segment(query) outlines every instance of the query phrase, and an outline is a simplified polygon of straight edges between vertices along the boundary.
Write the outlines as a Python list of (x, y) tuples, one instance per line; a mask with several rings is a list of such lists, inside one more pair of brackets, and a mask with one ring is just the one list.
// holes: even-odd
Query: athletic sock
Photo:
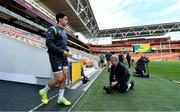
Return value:
[(42, 91), (43, 93), (46, 92), (47, 93), (50, 89), (50, 88), (47, 84), (43, 89)]
[(64, 89), (59, 89), (59, 94), (58, 99), (62, 99), (64, 95)]

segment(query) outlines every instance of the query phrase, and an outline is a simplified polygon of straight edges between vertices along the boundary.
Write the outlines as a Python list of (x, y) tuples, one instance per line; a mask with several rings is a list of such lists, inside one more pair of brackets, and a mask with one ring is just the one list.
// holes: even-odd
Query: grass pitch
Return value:
[(114, 92), (111, 94), (106, 94), (102, 87), (108, 83), (108, 79), (109, 73), (106, 68), (95, 81), (76, 105), (73, 109), (73, 111), (180, 111), (180, 85), (177, 84), (169, 80), (175, 79), (178, 80), (180, 79), (179, 75), (180, 75), (179, 65), (180, 66), (179, 62), (150, 62), (149, 65), (149, 69), (151, 74), (150, 78), (140, 78), (131, 76), (131, 79), (135, 81), (135, 87), (131, 90), (128, 92), (124, 94), (122, 94), (118, 92)]

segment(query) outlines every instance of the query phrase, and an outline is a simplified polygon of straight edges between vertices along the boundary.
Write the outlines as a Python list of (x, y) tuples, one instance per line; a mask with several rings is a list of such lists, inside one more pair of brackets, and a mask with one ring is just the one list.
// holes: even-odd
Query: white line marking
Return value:
[[(71, 107), (68, 111), (69, 112), (70, 112), (75, 105), (85, 93), (90, 86), (90, 84), (91, 86), (93, 82), (94, 82), (104, 69), (104, 68), (100, 70), (99, 74), (97, 74), (97, 75), (87, 86), (83, 89), (84, 91), (81, 95)], [(38, 105), (29, 111), (29, 112), (33, 112), (34, 111), (44, 105), (42, 103)], [(50, 98), (49, 101), (56, 97), (57, 96), (59, 95), (57, 94), (56, 94)]]
[(85, 90), (86, 91), (92, 84), (100, 74), (104, 69), (104, 67), (99, 73), (90, 83), (91, 84), (89, 84), (82, 90)]
[(174, 82), (180, 84), (180, 82), (175, 80), (171, 80)]
[[(42, 103), (38, 105), (29, 111), (30, 112), (32, 112), (39, 108), (44, 104)], [(57, 94), (56, 94), (50, 98), (49, 101), (56, 97), (57, 96), (59, 95)]]
[(83, 89), (84, 91), (81, 95), (75, 102), (68, 111), (69, 112), (73, 109), (75, 105), (81, 98), (86, 92), (87, 90), (93, 82), (94, 82), (104, 69), (105, 68), (103, 68), (96, 77), (92, 80), (88, 86), (85, 86), (87, 87)]

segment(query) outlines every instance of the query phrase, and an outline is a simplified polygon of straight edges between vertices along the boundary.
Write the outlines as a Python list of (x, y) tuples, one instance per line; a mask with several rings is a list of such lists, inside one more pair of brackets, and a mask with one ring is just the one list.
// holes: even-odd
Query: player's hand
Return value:
[(68, 57), (72, 55), (72, 54), (66, 51), (65, 50), (63, 56)]

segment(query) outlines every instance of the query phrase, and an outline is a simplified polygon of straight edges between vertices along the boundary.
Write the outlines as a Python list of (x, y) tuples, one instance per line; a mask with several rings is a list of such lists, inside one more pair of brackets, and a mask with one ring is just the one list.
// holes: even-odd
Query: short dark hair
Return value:
[(57, 14), (56, 13), (56, 18), (57, 22), (59, 22), (59, 18), (62, 18), (60, 19), (65, 18), (63, 17), (67, 15), (61, 12)]

